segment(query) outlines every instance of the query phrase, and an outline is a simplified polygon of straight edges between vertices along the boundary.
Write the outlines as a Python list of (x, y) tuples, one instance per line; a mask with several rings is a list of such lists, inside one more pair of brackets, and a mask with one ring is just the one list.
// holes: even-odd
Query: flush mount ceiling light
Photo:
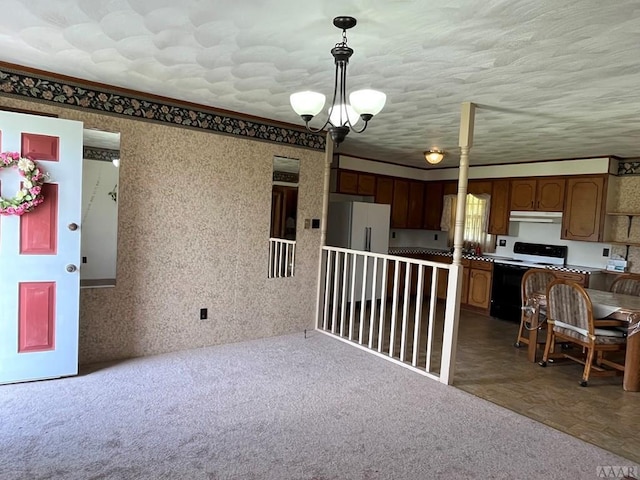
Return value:
[[(305, 122), (307, 130), (316, 133), (329, 126), (328, 130), (336, 146), (340, 144), (351, 130), (357, 133), (364, 131), (372, 117), (380, 112), (386, 103), (386, 95), (379, 91), (368, 89), (355, 91), (350, 94), (348, 103), (346, 93), (346, 69), (350, 58), (354, 52), (347, 44), (346, 30), (355, 26), (357, 22), (355, 18), (347, 16), (341, 16), (334, 18), (333, 25), (342, 30), (342, 42), (336, 44), (330, 51), (335, 61), (335, 73), (333, 99), (328, 112), (328, 117), (323, 126), (317, 129), (311, 128), (308, 122), (323, 109), (326, 98), (323, 94), (311, 91), (304, 91), (295, 93), (290, 96), (291, 107)], [(361, 128), (354, 128), (360, 119), (364, 122)]]
[(432, 164), (436, 164), (440, 163), (443, 159), (445, 154), (443, 151), (435, 150), (430, 150), (425, 152), (424, 153), (425, 159), (428, 163)]

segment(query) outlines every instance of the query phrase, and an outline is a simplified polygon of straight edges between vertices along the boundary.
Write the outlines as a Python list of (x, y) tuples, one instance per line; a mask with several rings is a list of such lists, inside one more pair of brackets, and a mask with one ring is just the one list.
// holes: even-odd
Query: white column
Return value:
[(460, 264), (462, 252), (465, 217), (465, 207), (468, 181), (469, 159), (469, 152), (472, 145), (475, 113), (475, 104), (468, 102), (463, 102), (461, 110), (461, 117), (459, 139), (459, 144), (461, 151), (460, 158), (458, 187), (456, 217), (454, 232), (454, 243), (453, 264)]
[(454, 246), (453, 263), (449, 272), (443, 336), (442, 359), (440, 381), (448, 385), (452, 384), (455, 370), (460, 304), (463, 269), (461, 262), (465, 215), (465, 208), (469, 163), (469, 151), (472, 144), (475, 110), (475, 105), (469, 102), (463, 102), (461, 110), (461, 119), (459, 141), (459, 145), (461, 149), (456, 217), (454, 236)]

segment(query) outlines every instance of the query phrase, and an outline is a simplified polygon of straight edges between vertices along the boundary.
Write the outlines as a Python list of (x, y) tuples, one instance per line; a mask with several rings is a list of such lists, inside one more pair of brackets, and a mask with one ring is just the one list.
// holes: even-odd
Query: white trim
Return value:
[[(470, 166), (468, 179), (482, 179), (520, 177), (535, 177), (563, 175), (607, 174), (614, 170), (613, 164), (617, 162), (609, 157), (598, 157), (598, 158), (537, 162), (518, 163), (502, 165)], [(377, 174), (425, 181), (458, 180), (458, 168), (424, 169), (386, 163), (373, 160), (368, 160), (344, 155), (340, 155), (338, 164), (339, 168)]]

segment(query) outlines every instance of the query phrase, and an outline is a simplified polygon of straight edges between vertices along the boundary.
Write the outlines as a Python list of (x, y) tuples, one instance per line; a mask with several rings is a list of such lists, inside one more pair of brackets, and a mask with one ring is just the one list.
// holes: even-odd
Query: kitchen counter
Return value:
[[(387, 254), (392, 255), (402, 256), (411, 255), (439, 255), (450, 258), (454, 255), (450, 250), (434, 249), (419, 247), (390, 247)], [(461, 258), (472, 260), (476, 260), (490, 262), (494, 262), (494, 257), (482, 255), (463, 254)]]
[[(418, 247), (390, 247), (388, 251), (389, 255), (405, 256), (408, 255), (440, 255), (444, 257), (453, 257), (452, 251), (447, 250)], [(538, 268), (572, 273), (588, 274), (587, 275), (604, 272), (605, 271), (601, 268), (575, 265), (539, 265), (534, 268)], [(473, 260), (477, 260), (491, 262), (498, 262), (502, 259), (507, 260), (509, 257), (503, 257), (492, 254), (485, 254), (480, 256), (467, 254), (463, 254), (462, 258)]]

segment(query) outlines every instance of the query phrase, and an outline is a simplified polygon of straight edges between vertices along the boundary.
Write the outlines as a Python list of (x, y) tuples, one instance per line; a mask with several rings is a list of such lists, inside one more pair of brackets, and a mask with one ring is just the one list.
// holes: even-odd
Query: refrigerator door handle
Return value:
[(365, 251), (370, 252), (371, 250), (371, 227), (365, 227)]

